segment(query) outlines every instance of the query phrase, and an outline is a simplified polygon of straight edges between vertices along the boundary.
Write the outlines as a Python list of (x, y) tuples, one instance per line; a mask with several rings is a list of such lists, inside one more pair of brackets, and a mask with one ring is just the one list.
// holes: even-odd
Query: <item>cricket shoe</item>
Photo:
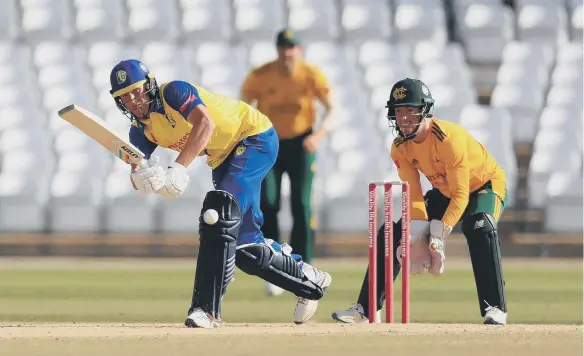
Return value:
[[(294, 313), (294, 323), (299, 324), (306, 323), (316, 312), (319, 300), (312, 300), (300, 297), (298, 297), (296, 307)], [(306, 263), (303, 263), (302, 269), (305, 275), (310, 280), (321, 288), (325, 293), (332, 282), (332, 277), (328, 273), (321, 271)]]
[[(348, 323), (358, 324), (365, 323), (369, 323), (369, 319), (365, 314), (362, 305), (357, 303), (350, 306), (348, 309), (334, 312), (332, 315), (333, 319), (341, 322)], [(377, 311), (377, 322), (380, 322), (381, 318), (381, 311)]]
[(215, 318), (208, 313), (204, 311), (200, 308), (195, 308), (189, 314), (185, 321), (185, 326), (192, 328), (218, 328), (220, 324)]
[(498, 308), (496, 307), (490, 306), (485, 309), (486, 313), (484, 317), (484, 324), (497, 325), (506, 325), (507, 313), (502, 311)]

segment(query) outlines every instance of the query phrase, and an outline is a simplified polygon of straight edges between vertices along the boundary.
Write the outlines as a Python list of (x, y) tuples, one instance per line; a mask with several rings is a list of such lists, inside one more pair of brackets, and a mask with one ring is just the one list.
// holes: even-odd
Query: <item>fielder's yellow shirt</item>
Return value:
[(270, 62), (250, 72), (243, 83), (242, 90), (242, 96), (257, 101), (257, 108), (271, 120), (280, 138), (286, 139), (296, 137), (308, 131), (316, 123), (316, 107), (315, 98), (322, 99), (326, 97), (329, 91), (328, 81), (319, 68), (300, 59), (290, 77), (280, 72), (275, 61)]
[(450, 203), (442, 219), (447, 226), (456, 226), (468, 204), (470, 193), (482, 187), (487, 181), (491, 180), (493, 191), (503, 200), (506, 194), (506, 180), (505, 173), (483, 145), (476, 140), (463, 128), (457, 124), (432, 118), (430, 125), (430, 133), (422, 143), (418, 143), (400, 138), (395, 139), (391, 148), (391, 156), (398, 169), (400, 179), (410, 183), (411, 204), (411, 220), (428, 220), (420, 180), (419, 171), (427, 178), (433, 187), (438, 189), (442, 194), (450, 199)]
[(211, 118), (215, 125), (215, 129), (208, 144), (203, 151), (208, 156), (207, 163), (211, 168), (215, 168), (221, 164), (237, 144), (246, 137), (262, 133), (272, 127), (270, 120), (257, 110), (242, 101), (209, 91), (201, 87), (182, 81), (172, 81), (161, 85), (159, 98), (152, 103), (153, 108), (147, 119), (133, 122), (130, 132), (130, 141), (145, 153), (147, 159), (158, 145), (181, 153), (187, 141), (193, 125), (187, 121), (188, 114), (198, 105), (205, 105), (210, 112)]

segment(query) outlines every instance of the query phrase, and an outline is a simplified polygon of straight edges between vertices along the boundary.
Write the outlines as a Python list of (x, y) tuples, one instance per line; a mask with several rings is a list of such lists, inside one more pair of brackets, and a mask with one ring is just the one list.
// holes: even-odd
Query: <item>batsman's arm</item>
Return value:
[[(142, 129), (136, 126), (132, 125), (129, 132), (129, 139), (132, 144), (142, 151), (145, 155), (144, 159), (149, 159), (154, 151), (158, 145), (155, 143), (148, 140), (145, 135)], [(135, 164), (131, 164), (131, 172), (136, 171), (139, 167)], [(134, 182), (131, 178), (131, 182), (134, 189), (137, 190)]]
[(400, 179), (409, 183), (410, 187), (410, 193), (411, 209), (410, 214), (411, 220), (420, 220), (427, 221), (428, 217), (425, 204), (418, 170), (403, 156), (394, 143), (391, 150), (391, 157), (397, 168)]
[(464, 135), (456, 136), (456, 141), (449, 135), (441, 144), (440, 151), (444, 162), (447, 176), (449, 189), (451, 193), (451, 200), (441, 221), (447, 226), (454, 227), (461, 218), (467, 206), (469, 201), (470, 183), (468, 157), (466, 139)]
[(215, 129), (215, 125), (207, 108), (200, 97), (196, 87), (184, 81), (173, 81), (166, 86), (162, 94), (169, 106), (176, 110), (193, 126), (185, 145), (175, 161), (184, 167), (188, 167), (196, 157), (200, 155), (208, 144)]

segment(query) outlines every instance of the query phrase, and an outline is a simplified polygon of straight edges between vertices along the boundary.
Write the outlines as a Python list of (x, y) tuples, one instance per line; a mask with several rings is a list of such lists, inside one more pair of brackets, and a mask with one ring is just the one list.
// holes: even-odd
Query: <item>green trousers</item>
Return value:
[(312, 132), (310, 131), (293, 139), (280, 139), (279, 153), (274, 165), (262, 182), (261, 195), (261, 208), (265, 219), (261, 229), (265, 237), (281, 242), (278, 214), (280, 209), (281, 195), (281, 183), (284, 172), (288, 175), (291, 186), (291, 210), (293, 222), (289, 243), (293, 249), (293, 253), (301, 255), (304, 261), (310, 263), (312, 258), (314, 243), (314, 230), (311, 203), (312, 186), (314, 175), (315, 154), (307, 152), (303, 147), (303, 139)]
[[(469, 195), (469, 204), (463, 213), (462, 220), (470, 215), (480, 213), (487, 213), (494, 217), (495, 221), (498, 221), (507, 203), (507, 195), (503, 196), (497, 195), (493, 189), (492, 182), (490, 181)], [(450, 199), (441, 194), (438, 189), (434, 188), (426, 192), (425, 198), (428, 216), (428, 220), (436, 219), (441, 220), (450, 202)]]

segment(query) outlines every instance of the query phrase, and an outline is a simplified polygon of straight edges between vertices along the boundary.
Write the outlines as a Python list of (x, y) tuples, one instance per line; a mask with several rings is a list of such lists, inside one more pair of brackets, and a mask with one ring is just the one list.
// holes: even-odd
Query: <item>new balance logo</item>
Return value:
[(475, 229), (483, 228), (485, 223), (485, 221), (484, 220), (480, 220), (475, 223), (474, 228)]

